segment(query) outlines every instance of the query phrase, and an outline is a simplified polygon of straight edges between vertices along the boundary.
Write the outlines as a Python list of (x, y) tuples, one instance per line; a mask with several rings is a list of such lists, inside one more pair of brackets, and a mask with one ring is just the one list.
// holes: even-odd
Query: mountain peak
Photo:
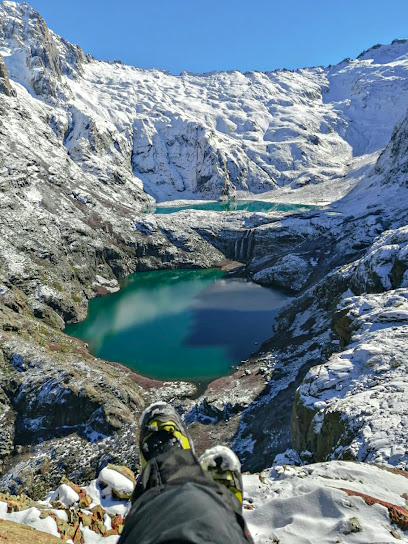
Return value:
[(377, 44), (362, 52), (357, 58), (359, 60), (373, 60), (375, 64), (386, 64), (408, 56), (408, 39), (394, 39), (391, 44)]
[[(80, 47), (69, 43), (58, 36), (50, 30), (42, 17), (36, 10), (26, 3), (19, 4), (8, 0), (4, 0), (0, 5), (0, 42), (5, 48), (5, 60), (10, 73), (10, 77), (30, 89), (32, 88), (36, 94), (54, 98), (61, 92), (65, 92), (60, 80), (63, 74), (74, 77), (81, 72), (83, 63), (87, 62), (86, 56)], [(25, 56), (25, 64), (29, 71), (21, 70), (21, 55)]]
[(40, 13), (27, 3), (19, 3), (9, 0), (3, 0), (0, 4), (0, 12), (3, 11), (7, 12), (7, 15), (14, 16), (18, 17), (28, 13), (29, 14), (34, 15), (42, 19)]

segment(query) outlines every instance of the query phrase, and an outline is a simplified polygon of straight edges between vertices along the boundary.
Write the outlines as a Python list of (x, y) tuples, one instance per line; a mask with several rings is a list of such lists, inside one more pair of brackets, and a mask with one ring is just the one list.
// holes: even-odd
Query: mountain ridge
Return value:
[[(156, 71), (171, 75), (178, 78), (184, 74), (198, 76), (204, 76), (217, 74), (238, 72), (242, 74), (258, 72), (267, 74), (282, 71), (296, 72), (306, 69), (321, 68), (325, 65), (305, 66), (294, 69), (290, 69), (283, 66), (272, 70), (249, 70), (243, 71), (238, 69), (218, 70), (211, 70), (207, 72), (194, 72), (185, 70), (176, 75), (164, 69), (150, 68), (140, 68), (135, 65), (127, 65), (144, 71)], [(45, 23), (45, 21), (38, 10), (32, 7), (29, 3), (25, 2), (18, 3), (11, 0), (1, 0), (0, 5), (8, 10), (9, 16), (14, 13), (20, 11), (20, 14), (29, 14), (39, 19)], [(350, 60), (357, 60), (364, 57), (369, 53), (373, 53), (384, 48), (387, 50), (394, 45), (406, 45), (408, 40), (404, 38), (395, 38), (390, 44), (376, 43), (361, 52), (354, 58), (348, 57), (334, 64), (330, 64), (326, 67), (336, 66)], [(111, 60), (100, 59), (91, 54), (84, 51), (83, 47), (77, 44), (69, 44), (72, 46), (81, 50), (85, 57), (89, 59), (95, 60), (112, 64), (126, 64), (119, 59)], [(70, 43), (62, 37), (61, 39), (55, 31), (50, 30), (51, 33), (65, 42)]]
[[(294, 188), (344, 178), (356, 157), (377, 152), (387, 143), (396, 122), (401, 118), (404, 101), (408, 93), (405, 78), (408, 62), (371, 66), (364, 61), (328, 68), (311, 68), (294, 71), (280, 70), (269, 72), (216, 72), (212, 74), (175, 76), (156, 70), (143, 70), (121, 64), (94, 60), (50, 31), (39, 14), (31, 8), (9, 2), (1, 8), (3, 53), (11, 78), (23, 84), (33, 96), (48, 103), (54, 110), (52, 127), (63, 146), (67, 130), (76, 132), (76, 138), (96, 139), (96, 146), (66, 151), (81, 167), (96, 176), (132, 179), (157, 200), (188, 198), (218, 198), (222, 195), (261, 193), (287, 186)], [(370, 79), (370, 87), (358, 85), (361, 78)], [(88, 166), (87, 156), (91, 158), (95, 173)], [(392, 87), (397, 93), (388, 93), (387, 85)], [(92, 134), (85, 133), (89, 124)], [(379, 118), (378, 106), (384, 113)], [(123, 164), (129, 172), (123, 172)]]

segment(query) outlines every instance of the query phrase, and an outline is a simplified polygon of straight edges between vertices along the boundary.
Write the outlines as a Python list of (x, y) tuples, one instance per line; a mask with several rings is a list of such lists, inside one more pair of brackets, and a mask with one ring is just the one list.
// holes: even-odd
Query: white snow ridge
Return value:
[[(3, 1), (0, 5), (0, 441), (1, 476), (0, 518), (63, 537), (67, 523), (80, 514), (84, 544), (117, 542), (139, 467), (137, 437), (140, 415), (154, 401), (172, 402), (190, 426), (198, 455), (208, 448), (228, 444), (238, 456), (224, 457), (229, 469), (244, 471), (244, 513), (256, 543), (375, 543), (408, 542), (408, 39), (375, 46), (334, 66), (286, 70), (175, 75), (97, 60), (52, 32), (38, 13), (26, 3)], [(135, 272), (179, 268), (208, 268), (217, 266), (291, 295), (264, 343), (239, 368), (197, 390), (193, 383), (152, 380), (92, 356), (84, 343), (63, 333), (64, 325), (86, 318), (89, 299), (118, 291), (121, 279)], [(153, 215), (156, 201), (169, 205), (222, 198), (314, 205), (313, 209), (261, 212), (184, 210), (166, 215)], [(32, 501), (20, 512), (21, 500)]]

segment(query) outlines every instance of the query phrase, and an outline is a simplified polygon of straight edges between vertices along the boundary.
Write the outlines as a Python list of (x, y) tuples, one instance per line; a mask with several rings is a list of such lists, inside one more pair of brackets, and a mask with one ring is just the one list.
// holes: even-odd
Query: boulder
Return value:
[(310, 276), (313, 270), (312, 264), (298, 255), (288, 254), (277, 260), (275, 264), (256, 272), (253, 276), (254, 281), (263, 285), (271, 285), (294, 292), (298, 292), (304, 287)]
[(135, 485), (135, 478), (133, 472), (126, 467), (120, 467), (108, 464), (108, 466), (102, 469), (98, 477), (98, 483), (104, 488), (104, 495), (106, 496), (110, 494), (115, 498), (123, 500), (123, 499), (128, 500), (131, 498)]
[(9, 521), (0, 520), (0, 544), (8, 544), (11, 542), (14, 544), (61, 544), (61, 539), (58, 538), (50, 534), (34, 529), (30, 527)]

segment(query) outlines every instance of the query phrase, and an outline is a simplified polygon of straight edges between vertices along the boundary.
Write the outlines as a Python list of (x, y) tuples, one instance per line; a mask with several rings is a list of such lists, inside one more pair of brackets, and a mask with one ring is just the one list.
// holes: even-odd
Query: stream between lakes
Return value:
[(280, 308), (288, 301), (288, 297), (279, 292), (242, 279), (226, 277), (219, 269), (200, 270), (172, 270), (137, 273), (123, 280), (119, 292), (90, 300), (87, 319), (80, 323), (66, 326), (65, 332), (88, 343), (90, 351), (96, 356), (108, 360), (122, 363), (141, 374), (153, 378), (198, 381), (206, 381), (231, 373), (233, 368), (259, 348), (261, 343), (271, 337), (274, 319)]

